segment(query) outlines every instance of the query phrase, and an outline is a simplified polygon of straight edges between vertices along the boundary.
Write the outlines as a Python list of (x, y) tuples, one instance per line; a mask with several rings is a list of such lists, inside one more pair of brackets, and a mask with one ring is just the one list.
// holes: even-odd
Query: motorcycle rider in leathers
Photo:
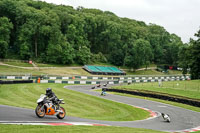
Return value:
[(56, 95), (54, 94), (56, 93), (53, 93), (51, 88), (47, 88), (46, 91), (46, 96), (47, 96), (49, 101), (52, 101), (53, 105), (54, 103), (55, 110), (57, 110), (56, 105), (58, 105), (57, 101), (58, 103), (58, 99)]

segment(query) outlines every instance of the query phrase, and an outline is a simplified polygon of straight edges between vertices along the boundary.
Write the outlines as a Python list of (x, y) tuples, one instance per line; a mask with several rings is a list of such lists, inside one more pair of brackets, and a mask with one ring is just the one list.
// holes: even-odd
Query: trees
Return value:
[(138, 41), (137, 39), (133, 45), (132, 43), (132, 45), (128, 51), (128, 53), (126, 57), (125, 58), (125, 64), (130, 67), (136, 69), (143, 65), (145, 65), (147, 67), (151, 61), (153, 57), (153, 53), (152, 52), (150, 43), (147, 41), (142, 39), (138, 39)]
[(77, 51), (76, 58), (77, 63), (82, 64), (80, 65), (84, 65), (90, 62), (91, 54), (90, 49), (85, 46), (81, 46), (83, 47), (79, 47), (81, 48)]
[(188, 56), (189, 60), (189, 66), (192, 80), (193, 79), (200, 79), (200, 29), (195, 35), (197, 38), (197, 40), (190, 40), (191, 45), (189, 47), (189, 52)]
[(178, 55), (178, 54), (180, 50), (181, 47), (184, 47), (180, 37), (176, 36), (178, 35), (172, 34), (170, 36), (170, 42), (168, 43), (167, 54), (165, 57), (168, 57), (165, 59), (167, 63), (177, 66), (178, 64), (178, 58), (179, 60)]
[(127, 50), (126, 55), (124, 59), (124, 63), (126, 67), (127, 66), (131, 68), (135, 69), (139, 67), (139, 64), (137, 64), (137, 55), (136, 50), (134, 44), (129, 45), (129, 48)]
[(3, 23), (4, 28), (6, 24), (13, 24), (6, 34), (0, 34), (0, 36), (5, 35), (9, 36), (3, 43), (1, 40), (1, 58), (5, 57), (8, 48), (17, 55), (20, 55), (20, 59), (32, 59), (45, 62), (68, 64), (74, 63), (85, 64), (90, 63), (90, 61), (96, 62), (101, 61), (111, 63), (120, 66), (128, 66), (135, 69), (143, 65), (148, 66), (148, 64), (152, 62), (157, 63), (177, 64), (177, 54), (182, 43), (179, 37), (169, 33), (161, 26), (153, 24), (148, 25), (143, 22), (127, 18), (120, 18), (113, 13), (108, 11), (103, 11), (96, 9), (89, 9), (82, 7), (75, 9), (69, 6), (49, 4), (40, 1), (26, 0), (0, 0), (0, 17), (6, 16), (9, 21)]
[(147, 67), (150, 63), (152, 59), (153, 56), (151, 46), (149, 42), (145, 40), (141, 39), (137, 39), (139, 40), (136, 40), (135, 44), (136, 54), (137, 56), (136, 61), (139, 67), (140, 66), (145, 65)]
[(186, 74), (187, 73), (187, 69), (190, 69), (191, 78), (194, 79), (200, 79), (200, 66), (199, 68), (200, 64), (200, 29), (195, 35), (197, 38), (197, 40), (190, 39), (190, 40), (189, 44), (184, 44), (186, 45), (182, 46), (179, 52), (179, 64), (183, 69), (183, 74)]
[(11, 30), (13, 27), (12, 23), (8, 21), (10, 20), (6, 17), (0, 17), (0, 58), (5, 58), (7, 54), (8, 50), (8, 48), (10, 40), (10, 36)]
[(180, 66), (183, 70), (183, 74), (187, 74), (187, 70), (189, 67), (188, 63), (189, 65), (189, 47), (188, 49), (189, 45), (187, 44), (183, 44), (185, 45), (181, 46), (178, 54), (178, 62), (179, 68)]
[(200, 31), (198, 34), (195, 35), (198, 37), (198, 40), (194, 41), (194, 42), (189, 49), (190, 51), (189, 56), (189, 61), (190, 59), (189, 63), (189, 66), (192, 80), (193, 79), (200, 79), (200, 35), (199, 37), (200, 33), (199, 35)]

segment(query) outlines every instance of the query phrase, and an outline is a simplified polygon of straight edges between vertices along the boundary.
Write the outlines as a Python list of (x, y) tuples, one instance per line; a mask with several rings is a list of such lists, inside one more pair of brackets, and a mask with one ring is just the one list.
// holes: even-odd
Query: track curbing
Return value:
[(18, 122), (20, 121), (15, 122), (11, 122), (5, 121), (6, 122), (0, 121), (0, 124), (4, 124), (19, 125), (40, 125), (55, 126), (75, 126), (79, 125), (84, 126), (109, 126), (111, 125), (103, 124), (94, 123), (82, 122), (34, 122), (26, 121)]

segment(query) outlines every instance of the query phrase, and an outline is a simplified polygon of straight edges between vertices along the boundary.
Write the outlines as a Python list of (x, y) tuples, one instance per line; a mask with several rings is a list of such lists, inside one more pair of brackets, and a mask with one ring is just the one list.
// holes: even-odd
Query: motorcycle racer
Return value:
[(58, 99), (54, 92), (53, 92), (51, 88), (47, 88), (46, 91), (46, 96), (47, 96), (49, 101), (53, 101), (52, 102), (55, 106), (55, 110), (57, 110), (56, 107), (57, 104), (58, 106)]
[[(59, 119), (63, 119), (65, 117), (66, 113), (64, 108), (59, 105), (61, 104), (65, 104), (65, 102), (63, 102), (63, 99), (58, 99), (55, 94), (54, 94), (50, 88), (47, 88), (46, 90), (46, 94), (41, 94), (39, 99), (37, 100), (37, 104), (38, 104), (35, 110), (36, 115), (40, 118), (42, 118), (46, 115), (57, 115), (55, 116)], [(55, 105), (56, 103), (56, 107)]]

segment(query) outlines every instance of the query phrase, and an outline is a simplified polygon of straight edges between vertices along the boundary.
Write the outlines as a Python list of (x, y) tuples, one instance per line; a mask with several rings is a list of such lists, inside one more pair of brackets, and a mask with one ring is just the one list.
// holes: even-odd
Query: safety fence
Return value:
[(128, 76), (124, 77), (126, 76), (118, 77), (101, 77), (93, 76), (95, 77), (91, 76), (71, 76), (65, 77), (57, 76), (59, 77), (54, 76), (50, 77), (52, 76), (47, 77), (49, 76), (7, 76), (3, 75), (1, 76), (0, 74), (0, 79), (38, 79), (40, 78), (42, 80), (70, 80), (68, 79), (73, 80), (79, 79), (84, 80), (131, 80), (129, 81), (135, 80), (137, 82), (139, 80), (143, 80), (144, 82), (148, 82), (150, 79), (152, 83), (153, 82), (157, 80), (167, 81), (170, 80), (186, 79), (190, 79), (190, 76), (188, 75), (178, 75), (162, 76)]
[(104, 84), (102, 83), (114, 84), (133, 83), (153, 82), (170, 81), (187, 80), (191, 79), (189, 75), (183, 76), (177, 76), (173, 75), (175, 76), (154, 76), (156, 77), (150, 76), (141, 76), (133, 77), (135, 76), (125, 77), (103, 77), (81, 76), (57, 77), (53, 77), (29, 76), (0, 76), (0, 81), (1, 79), (8, 80), (33, 80), (33, 82), (38, 83), (56, 83), (75, 84)]
[(175, 78), (173, 79), (159, 79), (145, 80), (139, 79), (141, 80), (124, 80), (108, 81), (103, 80), (101, 81), (80, 81), (74, 80), (76, 81), (71, 81), (55, 80), (41, 80), (39, 81), (37, 80), (34, 82), (39, 83), (58, 83), (73, 84), (105, 84), (103, 83), (112, 84), (116, 84), (131, 83), (139, 83), (152, 82), (167, 81), (179, 81), (188, 80), (184, 78)]

